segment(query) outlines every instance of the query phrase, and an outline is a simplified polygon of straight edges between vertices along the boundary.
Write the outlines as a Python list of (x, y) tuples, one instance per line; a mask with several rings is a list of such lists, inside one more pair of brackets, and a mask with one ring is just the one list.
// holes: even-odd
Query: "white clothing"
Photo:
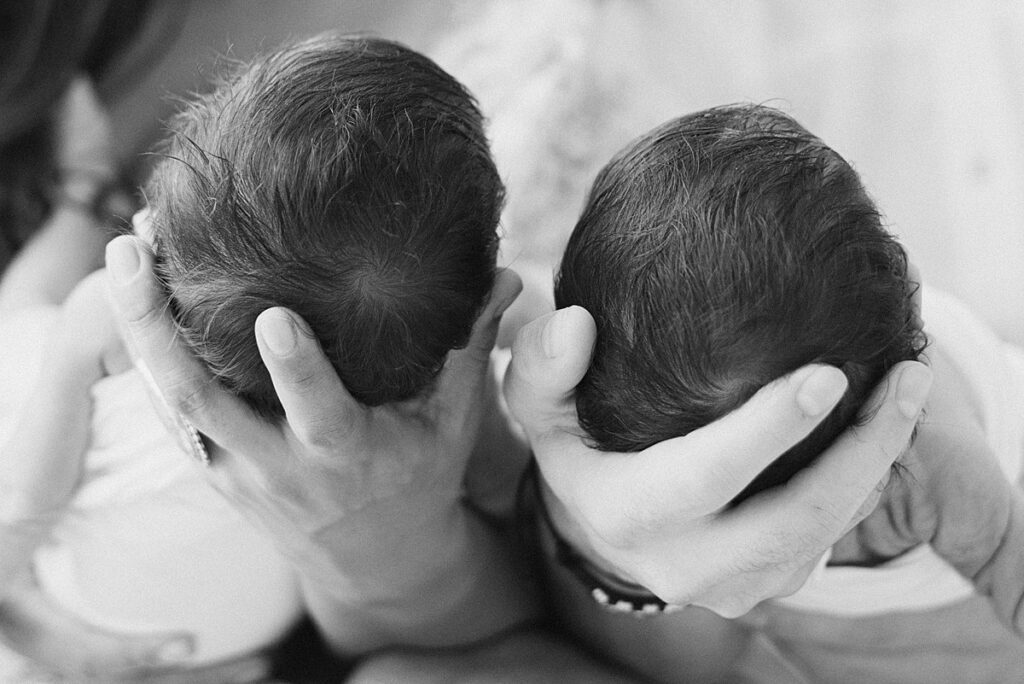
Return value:
[[(980, 409), (987, 439), (1011, 483), (1019, 481), (1024, 460), (1024, 351), (1001, 340), (960, 302), (945, 293), (924, 288), (922, 311), (926, 334), (938, 338), (970, 383), (981, 403)], [(974, 586), (926, 544), (876, 568), (828, 567), (816, 572), (800, 591), (777, 602), (783, 606), (806, 611), (852, 617), (928, 609), (955, 603), (974, 593)]]
[[(61, 604), (94, 625), (122, 632), (184, 631), (196, 636), (194, 663), (204, 663), (242, 655), (275, 643), (297, 620), (301, 607), (295, 575), (270, 541), (244, 520), (204, 478), (200, 465), (180, 448), (152, 405), (141, 373), (136, 369), (103, 379), (94, 385), (90, 445), (86, 455), (84, 480), (65, 516), (54, 529), (51, 540), (37, 550), (33, 565), (41, 587)], [(38, 362), (37, 351), (46, 343), (49, 321), (45, 312), (29, 310), (0, 321), (0, 349), (5, 350), (0, 372), (6, 403), (0, 406), (0, 439), (15, 418), (16, 399), (26, 392)]]

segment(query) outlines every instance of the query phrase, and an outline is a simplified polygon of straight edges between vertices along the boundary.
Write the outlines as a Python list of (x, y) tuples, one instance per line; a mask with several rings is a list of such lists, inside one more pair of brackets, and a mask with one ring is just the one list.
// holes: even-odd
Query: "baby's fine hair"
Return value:
[(451, 349), (463, 347), (493, 283), (503, 187), (489, 152), (480, 112), (470, 94), (457, 81), (425, 57), (398, 44), (380, 39), (326, 35), (279, 49), (233, 71), (209, 94), (197, 98), (170, 122), (171, 133), (145, 192), (153, 215), (158, 274), (167, 288), (182, 337), (223, 383), (264, 415), (281, 415), (282, 409), (258, 352), (253, 331), (256, 317), (268, 307), (284, 306), (304, 317), (353, 397), (368, 405), (404, 400), (427, 391)]
[(599, 173), (567, 248), (556, 280), (556, 306), (581, 305), (594, 315), (599, 333), (592, 364), (576, 393), (580, 421), (598, 449), (631, 452), (704, 426), (738, 407), (768, 382), (813, 361), (838, 366), (850, 380), (847, 392), (825, 421), (760, 475), (739, 498), (781, 483), (812, 460), (860, 416), (870, 391), (897, 362), (917, 358), (926, 344), (912, 300), (915, 285), (908, 282), (906, 252), (886, 229), (854, 170), (839, 155), (782, 112), (762, 105), (736, 105), (710, 109), (672, 120), (631, 143)]

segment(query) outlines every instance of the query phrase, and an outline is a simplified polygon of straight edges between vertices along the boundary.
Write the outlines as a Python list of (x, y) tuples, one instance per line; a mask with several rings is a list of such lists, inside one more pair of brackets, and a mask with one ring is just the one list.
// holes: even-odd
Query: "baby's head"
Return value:
[(813, 361), (838, 366), (849, 377), (849, 389), (823, 424), (769, 467), (740, 497), (780, 483), (816, 457), (844, 429), (856, 421), (871, 390), (895, 363), (917, 357), (925, 344), (913, 304), (904, 250), (883, 227), (878, 213), (853, 169), (836, 153), (786, 115), (771, 108), (750, 105), (715, 108), (670, 121), (630, 144), (599, 173), (563, 258), (555, 290), (556, 306), (581, 305), (594, 315), (599, 333), (592, 365), (577, 391), (577, 407), (582, 424), (598, 449), (631, 452), (702, 427), (738, 407), (770, 381)]
[(224, 384), (265, 415), (280, 415), (281, 407), (257, 350), (253, 329), (257, 315), (271, 306), (286, 306), (305, 318), (352, 395), (369, 406), (411, 398), (427, 390), (450, 350), (463, 346), (493, 283), (503, 187), (490, 155), (480, 114), (469, 92), (426, 57), (389, 41), (357, 37), (321, 36), (262, 56), (219, 83), (212, 94), (198, 98), (172, 120), (161, 160), (146, 188), (158, 266), (184, 339)]

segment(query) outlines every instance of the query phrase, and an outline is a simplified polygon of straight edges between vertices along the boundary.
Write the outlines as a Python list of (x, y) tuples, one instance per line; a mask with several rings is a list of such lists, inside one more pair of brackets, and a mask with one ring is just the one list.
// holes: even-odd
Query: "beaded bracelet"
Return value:
[(633, 614), (636, 618), (681, 611), (683, 606), (667, 603), (642, 586), (619, 578), (597, 567), (577, 550), (559, 533), (552, 520), (540, 490), (538, 469), (534, 460), (526, 476), (530, 478), (540, 520), (554, 541), (556, 561), (573, 575), (587, 590), (596, 603), (612, 612)]
[(142, 360), (137, 360), (135, 366), (147, 386), (151, 396), (161, 401), (173, 426), (175, 436), (179, 441), (179, 445), (198, 462), (204, 466), (211, 466), (211, 459), (205, 436), (187, 420), (183, 414), (172, 409), (163, 398), (162, 392), (148, 366)]

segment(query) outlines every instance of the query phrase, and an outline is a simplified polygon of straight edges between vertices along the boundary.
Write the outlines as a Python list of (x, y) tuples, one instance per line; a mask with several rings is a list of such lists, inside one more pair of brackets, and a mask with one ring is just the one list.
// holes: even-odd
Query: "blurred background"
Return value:
[(896, 3), (879, 0), (727, 0), (712, 3), (677, 0), (497, 0), (490, 2), (447, 0), (312, 0), (285, 2), (266, 0), (166, 0), (150, 3), (155, 20), (138, 36), (127, 78), (100, 92), (111, 111), (116, 152), (123, 166), (138, 178), (145, 175), (145, 161), (136, 157), (160, 136), (160, 123), (175, 107), (173, 96), (202, 88), (219, 56), (244, 59), (261, 48), (328, 29), (369, 32), (401, 41), (430, 55), (473, 90), (489, 120), (496, 157), (509, 188), (503, 257), (527, 278), (528, 292), (508, 327), (548, 306), (551, 273), (595, 171), (626, 141), (663, 120), (698, 108), (738, 101), (766, 102), (786, 110), (848, 159), (858, 169), (892, 229), (903, 240), (927, 282), (967, 301), (1007, 339), (1024, 343), (1024, 121), (1024, 4), (1010, 0), (906, 0)]

